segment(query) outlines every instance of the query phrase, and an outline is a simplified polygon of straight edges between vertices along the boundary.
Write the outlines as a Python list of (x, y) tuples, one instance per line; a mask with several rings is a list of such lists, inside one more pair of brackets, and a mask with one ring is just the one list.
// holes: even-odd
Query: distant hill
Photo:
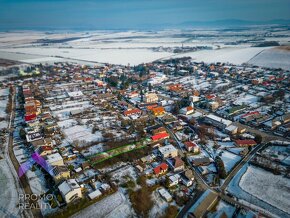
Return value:
[(216, 27), (220, 26), (229, 27), (243, 26), (258, 25), (275, 25), (273, 24), (282, 25), (289, 25), (290, 27), (290, 20), (280, 19), (264, 21), (253, 21), (234, 19), (224, 19), (226, 20), (207, 21), (189, 21), (178, 24), (181, 27), (199, 27), (197, 26), (204, 27)]

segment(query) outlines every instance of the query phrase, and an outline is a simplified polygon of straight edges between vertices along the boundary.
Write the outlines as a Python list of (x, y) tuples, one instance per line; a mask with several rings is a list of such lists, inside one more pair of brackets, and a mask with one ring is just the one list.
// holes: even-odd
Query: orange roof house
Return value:
[(136, 108), (137, 109), (132, 109), (124, 111), (124, 115), (127, 116), (138, 115), (136, 114), (140, 115), (142, 112), (140, 109)]
[(165, 114), (165, 110), (164, 107), (160, 106), (162, 107), (158, 107), (152, 108), (152, 111), (155, 116), (157, 116)]

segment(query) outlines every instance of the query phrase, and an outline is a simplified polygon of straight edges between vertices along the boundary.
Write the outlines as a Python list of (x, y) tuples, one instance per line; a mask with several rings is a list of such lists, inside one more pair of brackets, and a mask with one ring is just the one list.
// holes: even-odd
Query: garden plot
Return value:
[(167, 202), (161, 197), (158, 191), (154, 191), (152, 194), (152, 200), (154, 201), (154, 205), (150, 211), (149, 217), (162, 217), (160, 216), (164, 215), (165, 211), (168, 207), (169, 206)]
[(259, 97), (253, 95), (247, 94), (243, 94), (238, 97), (238, 98), (234, 103), (234, 104), (239, 105), (249, 105), (253, 107), (255, 107), (259, 105), (258, 103), (259, 99)]
[(0, 100), (0, 117), (5, 118), (7, 114), (6, 114), (5, 110), (7, 105), (7, 100)]
[(92, 129), (90, 128), (88, 128), (82, 125), (75, 125), (77, 126), (70, 127), (66, 129), (63, 130), (66, 136), (67, 136), (67, 140), (70, 142), (72, 142), (76, 140), (81, 141), (90, 142), (97, 141), (101, 141), (103, 137), (102, 136), (101, 132), (96, 131), (93, 135), (92, 133)]
[(252, 166), (248, 166), (246, 173), (242, 177), (239, 184), (241, 188), (245, 191), (262, 200), (281, 210), (282, 210), (290, 215), (290, 179), (279, 175), (275, 175), (270, 172), (264, 170), (260, 168)]
[(135, 212), (133, 210), (130, 203), (123, 194), (119, 191), (88, 207), (84, 209), (71, 217), (73, 218), (86, 217), (86, 218), (103, 217), (117, 218), (134, 217)]
[(34, 171), (28, 170), (25, 175), (26, 175), (27, 178), (32, 191), (34, 194), (39, 195), (46, 193), (49, 190), (46, 187), (46, 181), (41, 171), (37, 169), (38, 170)]
[(101, 144), (97, 144), (97, 145), (90, 146), (90, 147), (86, 149), (81, 152), (85, 157), (93, 155), (104, 151), (104, 147), (103, 146), (105, 145)]
[(134, 167), (130, 165), (125, 166), (117, 170), (112, 173), (111, 174), (111, 179), (117, 181), (119, 181), (121, 183), (127, 182), (129, 178), (130, 179), (134, 179), (132, 180), (136, 181), (138, 176), (137, 175), (136, 171)]

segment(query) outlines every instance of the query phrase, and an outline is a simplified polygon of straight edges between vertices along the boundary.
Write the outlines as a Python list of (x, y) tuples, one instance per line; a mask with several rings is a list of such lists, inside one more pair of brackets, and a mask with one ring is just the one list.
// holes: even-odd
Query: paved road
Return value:
[(267, 146), (267, 144), (259, 144), (248, 153), (235, 167), (228, 175), (223, 184), (221, 187), (222, 192), (223, 191), (225, 190), (232, 179), (244, 165), (246, 163), (256, 154), (256, 152), (263, 148)]

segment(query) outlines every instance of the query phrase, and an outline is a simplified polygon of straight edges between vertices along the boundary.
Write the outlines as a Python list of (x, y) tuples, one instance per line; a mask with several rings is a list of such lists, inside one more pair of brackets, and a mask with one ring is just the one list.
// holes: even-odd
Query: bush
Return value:
[(175, 218), (177, 216), (178, 212), (179, 212), (178, 207), (174, 206), (175, 205), (170, 205), (166, 210), (164, 215), (160, 217), (163, 218)]

